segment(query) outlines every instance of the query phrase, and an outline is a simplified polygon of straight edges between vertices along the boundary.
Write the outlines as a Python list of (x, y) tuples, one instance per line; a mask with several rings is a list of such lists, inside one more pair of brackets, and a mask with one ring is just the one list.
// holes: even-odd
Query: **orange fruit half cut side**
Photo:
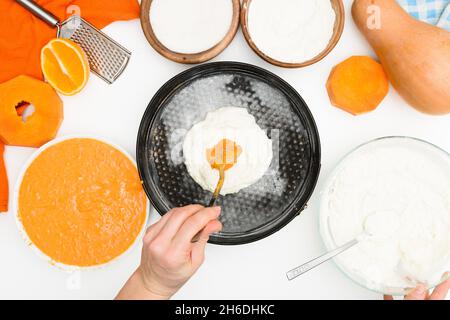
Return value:
[(47, 81), (55, 90), (64, 95), (70, 96), (80, 92), (85, 86), (89, 77), (89, 65), (86, 54), (79, 45), (72, 41), (67, 39), (56, 38), (49, 41), (41, 50), (41, 66), (44, 76)]

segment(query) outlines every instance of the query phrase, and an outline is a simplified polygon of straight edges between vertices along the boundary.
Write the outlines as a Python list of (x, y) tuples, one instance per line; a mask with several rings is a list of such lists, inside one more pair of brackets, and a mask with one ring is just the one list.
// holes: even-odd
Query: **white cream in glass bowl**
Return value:
[(430, 288), (442, 282), (444, 273), (450, 269), (450, 155), (445, 151), (427, 142), (407, 137), (387, 137), (372, 141), (359, 147), (345, 157), (335, 169), (325, 184), (320, 203), (320, 231), (328, 251), (355, 238), (361, 239), (358, 244), (334, 259), (343, 272), (356, 282), (367, 288), (384, 294), (403, 295), (411, 288), (422, 282)]

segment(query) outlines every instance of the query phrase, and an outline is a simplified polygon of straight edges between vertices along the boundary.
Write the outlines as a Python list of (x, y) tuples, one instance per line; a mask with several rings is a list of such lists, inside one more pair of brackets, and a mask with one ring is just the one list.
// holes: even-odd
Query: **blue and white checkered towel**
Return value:
[(450, 0), (396, 0), (409, 14), (418, 19), (429, 23), (450, 31)]

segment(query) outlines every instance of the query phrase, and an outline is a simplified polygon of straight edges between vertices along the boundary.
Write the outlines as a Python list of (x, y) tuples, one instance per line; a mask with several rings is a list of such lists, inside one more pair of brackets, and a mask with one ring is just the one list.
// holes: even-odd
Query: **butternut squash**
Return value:
[[(0, 85), (0, 138), (5, 144), (9, 145), (29, 147), (38, 147), (51, 140), (55, 137), (59, 129), (63, 119), (63, 104), (58, 95), (50, 85), (42, 81), (26, 76), (19, 76)], [(24, 103), (31, 103), (36, 111), (24, 121), (20, 115)]]
[(352, 10), (353, 19), (358, 27), (375, 51), (393, 86), (407, 102), (421, 112), (434, 115), (441, 115), (450, 113), (450, 32), (417, 20), (412, 17), (397, 4), (395, 0), (354, 0)]

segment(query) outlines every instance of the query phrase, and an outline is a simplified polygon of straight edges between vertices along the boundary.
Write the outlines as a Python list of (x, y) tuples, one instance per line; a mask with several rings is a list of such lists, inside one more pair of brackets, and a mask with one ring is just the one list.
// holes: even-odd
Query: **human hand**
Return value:
[[(199, 205), (190, 205), (185, 207), (173, 209), (164, 215), (159, 222), (148, 228), (143, 240), (141, 263), (139, 267), (118, 295), (117, 299), (168, 299), (180, 289), (200, 267), (204, 260), (204, 250), (210, 235), (222, 229), (222, 224), (217, 220), (220, 214), (220, 207), (206, 208)], [(192, 239), (198, 235), (198, 240), (194, 243)]]
[[(405, 296), (404, 300), (442, 300), (446, 299), (446, 297), (450, 289), (450, 279), (447, 274), (443, 276), (449, 278), (445, 282), (435, 287), (432, 293), (430, 294), (426, 286), (422, 284), (420, 284), (407, 295)], [(393, 300), (392, 296), (385, 295), (383, 300)]]

